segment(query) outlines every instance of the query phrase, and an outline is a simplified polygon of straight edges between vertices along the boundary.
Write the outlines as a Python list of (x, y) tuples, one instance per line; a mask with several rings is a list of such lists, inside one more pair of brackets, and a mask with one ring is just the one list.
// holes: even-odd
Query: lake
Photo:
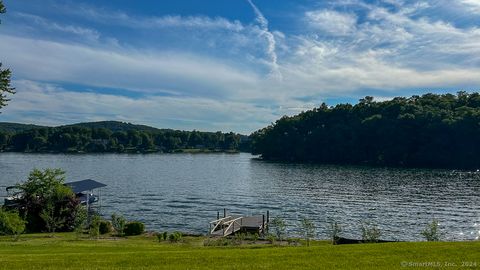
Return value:
[(148, 230), (177, 230), (195, 233), (207, 233), (208, 222), (216, 218), (217, 212), (226, 208), (228, 212), (247, 215), (264, 213), (269, 209), (271, 217), (280, 216), (286, 220), (289, 232), (293, 235), (298, 235), (298, 222), (303, 216), (313, 220), (316, 225), (319, 238), (328, 238), (328, 226), (334, 220), (343, 227), (342, 237), (361, 238), (361, 222), (376, 223), (382, 232), (382, 239), (399, 240), (421, 240), (420, 232), (434, 218), (439, 220), (444, 239), (453, 240), (475, 239), (480, 233), (480, 175), (476, 173), (441, 170), (380, 168), (273, 163), (258, 160), (249, 154), (150, 154), (146, 155), (108, 154), (91, 154), (79, 155), (0, 153), (0, 187), (3, 194), (4, 187), (25, 180), (32, 168), (60, 168), (66, 171), (67, 182), (91, 178), (109, 185), (101, 190), (101, 213), (108, 218), (112, 212), (122, 213), (127, 219), (144, 221)]

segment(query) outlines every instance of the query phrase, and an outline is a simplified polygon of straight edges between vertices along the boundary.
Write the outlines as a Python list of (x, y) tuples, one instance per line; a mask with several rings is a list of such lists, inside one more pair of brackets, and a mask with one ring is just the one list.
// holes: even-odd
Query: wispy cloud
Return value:
[[(156, 17), (140, 16), (100, 9), (79, 7), (75, 20), (64, 23), (27, 13), (21, 15), (26, 25), (36, 26), (56, 32), (83, 37), (90, 36), (98, 42), (75, 41), (55, 38), (55, 33), (38, 38), (15, 29), (7, 32), (0, 32), (0, 51), (4, 62), (15, 71), (17, 94), (1, 116), (3, 120), (11, 119), (36, 120), (53, 124), (96, 119), (117, 119), (167, 127), (217, 129), (250, 132), (273, 121), (283, 114), (289, 115), (314, 107), (326, 99), (348, 97), (352, 99), (365, 94), (382, 97), (403, 95), (404, 91), (453, 89), (480, 90), (480, 28), (474, 25), (462, 26), (431, 12), (445, 7), (433, 3), (387, 0), (373, 3), (360, 0), (333, 1), (304, 10), (291, 18), (296, 30), (270, 29), (269, 22), (252, 0), (244, 3), (252, 8), (255, 18), (253, 22), (242, 22), (221, 17), (168, 15)], [(108, 95), (87, 91), (89, 87), (110, 89)], [(104, 41), (108, 37), (122, 41), (114, 45)], [(87, 18), (89, 23), (76, 25), (82, 18)], [(104, 32), (106, 26), (113, 27), (116, 31)], [(75, 92), (69, 88), (72, 84), (81, 89)], [(464, 12), (472, 12), (463, 4)], [(90, 27), (93, 21), (99, 28)]]
[(342, 13), (332, 10), (316, 10), (306, 12), (305, 15), (307, 22), (313, 29), (321, 31), (331, 35), (343, 35), (352, 34), (356, 29), (356, 23), (357, 19), (355, 14), (348, 14)]
[(15, 16), (29, 21), (38, 28), (41, 28), (53, 31), (58, 31), (70, 34), (77, 35), (82, 38), (92, 41), (96, 41), (100, 38), (100, 34), (97, 30), (80, 26), (70, 25), (61, 24), (36, 15), (25, 13), (19, 12), (15, 12), (14, 15)]
[(252, 1), (253, 0), (247, 0), (254, 12), (256, 16), (255, 20), (259, 25), (260, 29), (260, 33), (267, 41), (268, 46), (267, 47), (267, 55), (269, 56), (271, 63), (271, 69), (272, 67), (271, 73), (272, 77), (281, 78), (281, 74), (278, 67), (276, 49), (276, 44), (275, 37), (272, 32), (270, 32), (268, 24), (268, 20), (266, 19), (262, 13)]

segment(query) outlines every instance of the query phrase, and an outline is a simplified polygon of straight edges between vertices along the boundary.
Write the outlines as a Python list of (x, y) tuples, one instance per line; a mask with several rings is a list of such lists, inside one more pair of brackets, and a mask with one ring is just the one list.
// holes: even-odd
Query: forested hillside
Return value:
[(252, 153), (261, 155), (266, 160), (344, 164), (362, 164), (388, 166), (456, 168), (476, 169), (480, 167), (480, 94), (460, 92), (456, 95), (450, 94), (439, 95), (428, 94), (406, 98), (398, 97), (388, 101), (377, 102), (371, 97), (362, 98), (357, 105), (341, 104), (332, 107), (323, 104), (319, 107), (292, 117), (285, 116), (271, 125), (252, 134)]
[(248, 136), (233, 133), (188, 131), (183, 131), (167, 129), (159, 129), (147, 126), (113, 121), (105, 121), (103, 122), (82, 123), (65, 126), (53, 127), (46, 127), (9, 123), (0, 123), (0, 151), (25, 152), (131, 152), (172, 152), (187, 149), (194, 149), (206, 151), (248, 151)]

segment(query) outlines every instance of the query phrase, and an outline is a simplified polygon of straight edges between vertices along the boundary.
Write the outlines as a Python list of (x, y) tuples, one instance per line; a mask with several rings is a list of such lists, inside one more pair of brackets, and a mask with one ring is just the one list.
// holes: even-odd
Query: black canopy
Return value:
[(65, 183), (65, 185), (71, 187), (74, 193), (78, 193), (86, 191), (89, 191), (94, 189), (103, 187), (108, 186), (104, 184), (91, 179), (87, 179), (85, 180), (77, 181), (73, 182)]

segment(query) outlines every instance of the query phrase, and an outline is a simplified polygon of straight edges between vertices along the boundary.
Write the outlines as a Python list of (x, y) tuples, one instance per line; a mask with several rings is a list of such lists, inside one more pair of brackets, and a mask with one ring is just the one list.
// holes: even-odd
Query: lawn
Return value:
[(417, 269), (439, 268), (454, 269), (480, 268), (480, 241), (462, 242), (421, 242), (343, 245), (334, 246), (325, 241), (316, 241), (310, 247), (300, 246), (252, 245), (219, 247), (203, 247), (204, 237), (186, 237), (181, 243), (157, 242), (155, 237), (142, 236), (116, 239), (112, 238), (95, 240), (83, 238), (77, 241), (72, 233), (58, 233), (53, 238), (43, 234), (23, 235), (19, 241), (13, 243), (9, 237), (0, 237), (0, 269), (256, 269)]

